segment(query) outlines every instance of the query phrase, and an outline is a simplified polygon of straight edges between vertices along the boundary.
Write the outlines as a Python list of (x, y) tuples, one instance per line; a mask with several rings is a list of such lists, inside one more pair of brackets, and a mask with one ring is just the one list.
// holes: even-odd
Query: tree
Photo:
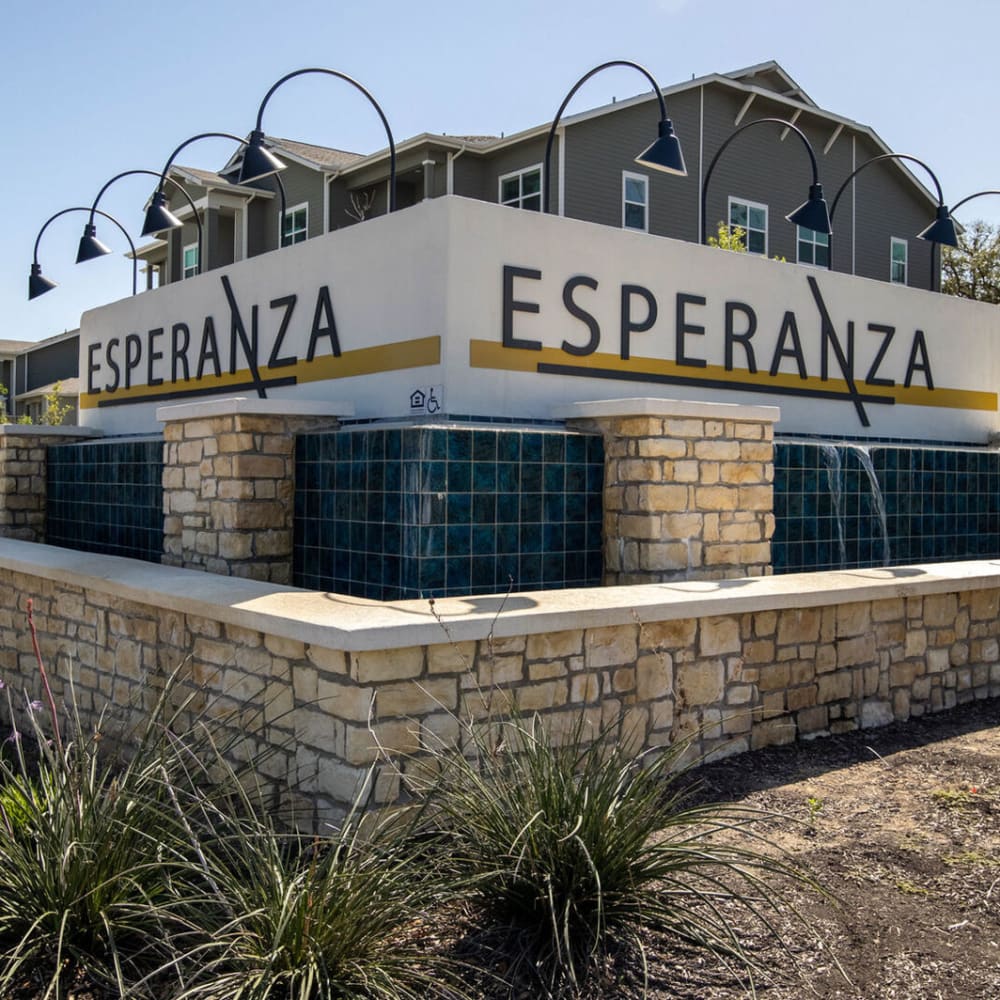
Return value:
[(959, 247), (942, 247), (942, 291), (947, 294), (993, 303), (1000, 303), (1000, 226), (992, 226), (982, 220), (974, 220), (959, 237)]
[[(739, 253), (748, 253), (746, 238), (746, 231), (738, 225), (730, 226), (723, 221), (718, 221), (717, 235), (707, 237), (707, 245), (712, 247)], [(786, 262), (786, 258), (775, 255), (770, 259), (781, 262)]]
[(747, 253), (745, 230), (739, 226), (731, 227), (721, 220), (717, 227), (717, 235), (708, 237), (707, 244), (713, 247), (739, 253)]

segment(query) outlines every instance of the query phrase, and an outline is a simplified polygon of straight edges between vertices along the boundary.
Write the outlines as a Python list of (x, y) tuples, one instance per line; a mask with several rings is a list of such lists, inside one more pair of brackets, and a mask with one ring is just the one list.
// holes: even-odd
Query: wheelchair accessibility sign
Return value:
[(409, 397), (409, 410), (411, 414), (424, 414), (433, 415), (443, 411), (443, 384), (434, 386), (422, 386), (412, 390)]

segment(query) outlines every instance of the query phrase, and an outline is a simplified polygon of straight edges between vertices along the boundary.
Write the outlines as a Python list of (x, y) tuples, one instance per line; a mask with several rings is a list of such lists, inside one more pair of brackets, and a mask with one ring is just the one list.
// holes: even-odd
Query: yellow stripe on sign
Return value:
[[(293, 365), (274, 368), (259, 366), (260, 380), (294, 378), (299, 383), (328, 380), (439, 364), (441, 359), (441, 339), (438, 335), (343, 352), (339, 357), (327, 355), (308, 361), (300, 359)], [(130, 399), (180, 398), (188, 390), (197, 390), (206, 395), (213, 390), (224, 391), (227, 387), (237, 385), (244, 386), (253, 379), (250, 370), (245, 367), (232, 374), (212, 375), (201, 379), (166, 383), (156, 386), (141, 385), (109, 392), (81, 393), (80, 406), (85, 409), (96, 408), (104, 401), (118, 402)]]
[(434, 336), (344, 352), (340, 357), (324, 356), (310, 361), (301, 361), (293, 368), (276, 370), (276, 374), (295, 372), (299, 382), (320, 381), (439, 364), (441, 359), (441, 337)]
[[(620, 372), (629, 380), (639, 380), (646, 374), (654, 381), (658, 379), (675, 379), (679, 382), (696, 383), (700, 381), (730, 384), (734, 389), (754, 387), (796, 390), (806, 394), (841, 395), (848, 401), (853, 395), (845, 379), (833, 378), (825, 380), (812, 376), (802, 379), (795, 373), (779, 372), (773, 377), (763, 371), (752, 373), (744, 369), (728, 370), (715, 364), (702, 367), (685, 366), (665, 359), (634, 357), (624, 361), (618, 354), (596, 353), (582, 357), (573, 356), (557, 348), (544, 347), (540, 350), (508, 348), (495, 341), (470, 340), (470, 367), (517, 372), (537, 372), (540, 365), (570, 368), (583, 374), (589, 369), (601, 372)], [(994, 412), (998, 410), (998, 394), (990, 392), (947, 388), (930, 389), (925, 386), (870, 386), (857, 378), (854, 384), (858, 394), (866, 398), (891, 400), (902, 405), (926, 406)]]

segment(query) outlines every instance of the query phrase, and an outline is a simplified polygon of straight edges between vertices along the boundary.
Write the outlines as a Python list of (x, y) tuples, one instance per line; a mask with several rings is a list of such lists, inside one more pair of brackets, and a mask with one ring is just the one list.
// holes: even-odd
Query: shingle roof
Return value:
[(360, 160), (365, 158), (362, 154), (280, 138), (267, 136), (266, 140), (268, 145), (282, 148), (295, 155), (324, 167), (339, 169), (346, 167)]

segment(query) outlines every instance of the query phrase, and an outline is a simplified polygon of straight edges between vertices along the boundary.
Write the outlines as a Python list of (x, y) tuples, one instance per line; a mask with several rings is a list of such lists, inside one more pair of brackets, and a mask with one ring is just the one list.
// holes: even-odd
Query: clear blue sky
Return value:
[[(311, 65), (335, 68), (363, 82), (384, 108), (398, 142), (421, 131), (506, 134), (550, 120), (569, 88), (585, 71), (610, 58), (644, 63), (663, 85), (776, 59), (820, 106), (873, 127), (894, 150), (922, 157), (940, 177), (949, 204), (983, 188), (1000, 188), (1000, 144), (996, 127), (1000, 82), (1000, 4), (994, 0), (910, 1), (849, 0), (821, 5), (775, 0), (640, 0), (614, 5), (606, 0), (465, 0), (302, 0), (139, 3), (118, 0), (7, 2), (0, 40), (0, 76), (5, 113), (0, 174), (6, 209), (0, 248), (0, 338), (35, 340), (76, 327), (82, 310), (128, 295), (131, 277), (124, 238), (107, 222), (98, 231), (116, 254), (84, 265), (73, 264), (85, 215), (74, 213), (49, 226), (39, 250), (43, 271), (61, 286), (30, 304), (25, 295), (35, 236), (45, 219), (62, 208), (90, 204), (103, 182), (124, 169), (161, 169), (173, 147), (203, 130), (247, 134), (268, 86), (289, 71)], [(265, 127), (272, 134), (366, 153), (384, 146), (384, 131), (370, 107), (356, 91), (332, 78), (308, 77), (283, 86), (268, 106)], [(152, 179), (130, 178), (115, 184), (100, 205), (120, 219), (136, 241)], [(579, 94), (570, 110), (581, 110), (646, 89), (635, 72), (614, 70), (598, 75)], [(180, 162), (212, 169), (222, 166), (233, 144), (205, 141), (184, 151)], [(1000, 197), (979, 199), (959, 216), (1000, 222)]]

